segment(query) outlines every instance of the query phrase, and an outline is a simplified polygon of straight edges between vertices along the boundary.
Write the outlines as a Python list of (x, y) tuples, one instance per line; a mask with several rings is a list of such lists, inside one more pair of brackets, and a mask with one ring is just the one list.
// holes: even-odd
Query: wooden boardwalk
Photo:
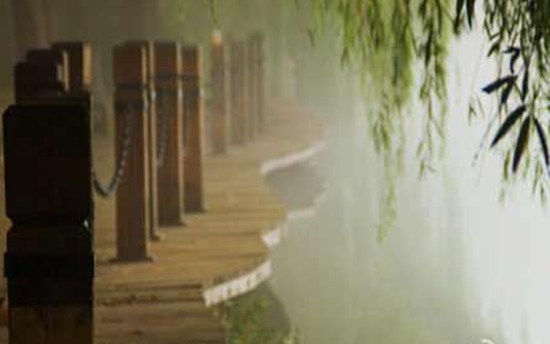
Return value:
[[(265, 174), (307, 159), (316, 153), (322, 146), (323, 129), (319, 120), (289, 108), (271, 110), (266, 132), (246, 146), (232, 148), (227, 156), (207, 156), (205, 160), (205, 187), (207, 213), (186, 216), (186, 226), (162, 228), (163, 241), (152, 243), (150, 249), (155, 261), (132, 264), (118, 264), (109, 262), (115, 255), (114, 200), (96, 200), (96, 231), (95, 235), (97, 263), (95, 283), (96, 307), (96, 343), (225, 343), (225, 330), (214, 314), (212, 306), (251, 290), (268, 278), (271, 272), (269, 249), (277, 244), (283, 235), (286, 218), (286, 208), (267, 186), (264, 179)], [(112, 159), (101, 157), (100, 167), (110, 168)], [(7, 343), (7, 330), (3, 327), (0, 331), (0, 343)]]

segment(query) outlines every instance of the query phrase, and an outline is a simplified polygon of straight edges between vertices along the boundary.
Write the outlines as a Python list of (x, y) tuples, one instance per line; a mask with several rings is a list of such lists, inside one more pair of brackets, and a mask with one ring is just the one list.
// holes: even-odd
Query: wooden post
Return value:
[(256, 91), (256, 98), (255, 109), (257, 116), (258, 120), (257, 122), (258, 126), (258, 130), (260, 133), (265, 131), (266, 126), (265, 111), (265, 102), (264, 79), (264, 61), (265, 57), (264, 48), (264, 36), (260, 33), (253, 34), (255, 56), (254, 61), (255, 70), (254, 87)]
[(92, 50), (90, 45), (86, 43), (76, 41), (72, 42), (68, 41), (66, 42), (57, 42), (52, 45), (53, 49), (60, 52), (64, 52), (68, 55), (69, 71), (69, 92), (74, 93), (86, 91), (86, 92), (90, 92), (92, 84)]
[(182, 67), (184, 123), (184, 142), (185, 158), (184, 162), (185, 170), (185, 208), (186, 212), (205, 212), (203, 182), (203, 164), (204, 130), (203, 101), (200, 89), (201, 54), (199, 48), (195, 46), (187, 46), (182, 48)]
[(125, 45), (144, 47), (146, 54), (146, 80), (148, 100), (149, 104), (147, 116), (147, 122), (148, 140), (147, 145), (148, 163), (148, 173), (149, 177), (148, 184), (148, 189), (150, 201), (149, 216), (149, 238), (153, 241), (157, 241), (161, 240), (161, 236), (158, 230), (158, 199), (157, 176), (157, 101), (155, 79), (156, 72), (155, 53), (155, 47), (152, 41), (141, 41), (128, 41)]
[(129, 130), (131, 143), (126, 162), (126, 168), (117, 192), (117, 261), (139, 261), (151, 259), (148, 253), (149, 222), (151, 198), (149, 192), (149, 157), (148, 152), (149, 146), (148, 113), (146, 53), (145, 48), (139, 45), (124, 45), (115, 47), (114, 52), (114, 78), (116, 87), (115, 94), (116, 126), (116, 147), (117, 155), (121, 154), (125, 144), (125, 132)]
[(227, 141), (228, 129), (225, 90), (226, 92), (224, 49), (222, 42), (222, 37), (220, 33), (216, 32), (212, 37), (211, 58), (211, 79), (210, 81), (212, 93), (212, 100), (210, 108), (210, 115), (212, 119), (212, 146), (214, 154), (227, 154)]
[[(92, 85), (92, 49), (90, 45), (86, 43), (77, 41), (68, 41), (64, 42), (57, 42), (52, 45), (52, 49), (56, 51), (65, 53), (68, 57), (69, 80), (68, 81), (68, 93), (75, 95), (85, 93), (91, 93)], [(93, 130), (106, 136), (108, 124), (104, 107), (101, 111), (95, 111), (95, 104), (93, 104), (92, 112)]]
[(17, 104), (28, 102), (34, 100), (37, 96), (44, 97), (58, 96), (66, 93), (66, 84), (62, 74), (61, 69), (59, 64), (51, 61), (38, 62), (21, 62), (16, 65), (14, 73), (15, 95)]
[(244, 92), (245, 111), (248, 118), (246, 128), (248, 138), (251, 140), (255, 139), (257, 132), (257, 121), (255, 109), (255, 85), (254, 81), (255, 73), (254, 65), (255, 61), (254, 47), (250, 38), (245, 38), (243, 42), (244, 55), (243, 59), (244, 81), (243, 91)]
[(93, 287), (94, 265), (91, 219), (92, 214), (91, 167), (91, 139), (89, 109), (82, 105), (19, 105), (10, 107), (5, 113), (3, 120), (4, 128), (6, 203), (7, 216), (11, 219), (12, 225), (7, 236), (7, 252), (5, 258), (5, 275), (8, 279), (9, 321), (9, 344), (93, 343)]
[(232, 116), (231, 121), (232, 143), (240, 145), (247, 143), (247, 137), (245, 129), (246, 127), (246, 116), (244, 107), (243, 86), (244, 79), (243, 72), (243, 66), (242, 62), (243, 56), (243, 47), (241, 42), (233, 41), (231, 44), (231, 56), (230, 60), (231, 80), (231, 102), (232, 106), (231, 113)]
[(229, 145), (232, 140), (232, 127), (233, 105), (232, 92), (233, 86), (231, 64), (231, 48), (230, 39), (226, 39), (223, 48), (223, 95), (224, 109), (226, 125), (226, 140), (227, 150), (229, 149)]
[(180, 77), (182, 64), (181, 59), (181, 48), (179, 44), (174, 42), (155, 43), (156, 63), (156, 83), (158, 111), (158, 169), (157, 173), (158, 193), (158, 209), (159, 225), (164, 226), (174, 226), (184, 224), (183, 216), (184, 204), (184, 168), (183, 135), (183, 105), (182, 100), (183, 96)]
[(68, 56), (65, 52), (48, 49), (35, 49), (27, 52), (26, 59), (29, 62), (39, 64), (54, 64), (58, 65), (58, 72), (63, 84), (65, 89), (69, 90), (69, 60)]

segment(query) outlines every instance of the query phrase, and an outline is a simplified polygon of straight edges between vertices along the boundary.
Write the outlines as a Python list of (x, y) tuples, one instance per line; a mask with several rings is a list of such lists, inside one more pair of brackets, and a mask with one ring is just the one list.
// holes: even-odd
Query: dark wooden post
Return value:
[(125, 143), (125, 132), (129, 130), (131, 143), (127, 157), (125, 170), (117, 192), (117, 261), (134, 261), (149, 260), (148, 247), (150, 206), (151, 198), (149, 192), (149, 137), (148, 124), (149, 116), (148, 111), (146, 53), (145, 48), (140, 45), (124, 45), (115, 47), (114, 52), (115, 105), (116, 115), (116, 147), (117, 155), (122, 153)]
[(160, 42), (155, 44), (156, 62), (156, 82), (158, 113), (158, 172), (157, 176), (158, 190), (158, 207), (159, 225), (164, 226), (173, 226), (183, 224), (184, 194), (184, 176), (183, 127), (183, 105), (182, 101), (183, 95), (180, 78), (181, 72), (181, 48), (179, 44), (174, 42)]
[(27, 52), (26, 56), (26, 60), (29, 62), (39, 64), (54, 64), (58, 65), (59, 73), (64, 86), (68, 91), (69, 87), (69, 60), (68, 56), (65, 52), (48, 49), (35, 49)]
[(211, 79), (210, 81), (212, 93), (212, 100), (210, 108), (210, 115), (212, 119), (212, 148), (214, 154), (227, 154), (228, 126), (226, 104), (226, 97), (225, 93), (226, 89), (225, 72), (224, 48), (221, 34), (216, 32), (212, 37), (211, 58)]
[(4, 129), (6, 200), (6, 211), (13, 224), (7, 235), (7, 252), (5, 258), (5, 275), (8, 279), (9, 321), (9, 344), (93, 343), (93, 287), (94, 265), (91, 219), (92, 214), (91, 167), (91, 139), (89, 109), (82, 105), (66, 105), (19, 105), (10, 107), (5, 113), (3, 119)]
[(55, 97), (64, 94), (67, 89), (65, 81), (61, 72), (60, 65), (54, 61), (42, 62), (21, 62), (16, 65), (14, 73), (15, 95), (17, 104), (26, 103), (35, 100), (37, 96), (42, 97)]
[(69, 71), (69, 92), (73, 93), (84, 92), (90, 92), (92, 84), (92, 50), (90, 45), (82, 42), (75, 41), (73, 42), (57, 42), (52, 45), (53, 49), (60, 52), (64, 52), (68, 55)]
[(149, 157), (148, 162), (148, 172), (149, 178), (148, 185), (148, 189), (150, 201), (149, 218), (149, 236), (152, 241), (157, 241), (162, 238), (158, 230), (158, 199), (157, 176), (157, 101), (155, 79), (156, 72), (155, 53), (155, 47), (152, 41), (129, 41), (125, 44), (129, 46), (139, 46), (144, 48), (146, 53), (146, 73), (147, 77), (146, 81), (148, 100), (149, 104), (147, 118), (148, 141), (147, 146), (147, 153)]
[(204, 130), (203, 101), (200, 89), (201, 56), (200, 49), (195, 46), (187, 46), (182, 48), (182, 68), (184, 115), (184, 139), (185, 159), (184, 163), (185, 167), (185, 212), (205, 212), (203, 182), (203, 164)]
[(246, 116), (244, 107), (243, 86), (243, 82), (244, 78), (243, 73), (243, 47), (241, 42), (232, 41), (231, 46), (230, 69), (231, 77), (231, 102), (232, 106), (231, 113), (231, 126), (232, 138), (231, 143), (241, 145), (247, 143), (247, 137), (245, 129), (246, 127)]

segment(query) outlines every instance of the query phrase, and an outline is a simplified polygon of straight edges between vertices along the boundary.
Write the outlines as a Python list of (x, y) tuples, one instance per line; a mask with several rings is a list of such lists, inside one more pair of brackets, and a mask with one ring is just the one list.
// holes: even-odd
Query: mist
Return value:
[[(371, 133), (369, 111), (381, 106), (381, 99), (369, 96), (368, 87), (378, 87), (377, 83), (361, 83), (361, 70), (341, 63), (341, 34), (328, 29), (314, 41), (308, 36), (309, 6), (285, 2), (236, 0), (219, 2), (166, 0), (142, 9), (125, 0), (79, 1), (52, 0), (42, 14), (50, 22), (39, 28), (44, 37), (35, 37), (38, 45), (60, 40), (83, 40), (93, 45), (93, 102), (107, 108), (107, 130), (95, 144), (94, 159), (98, 160), (98, 175), (106, 178), (113, 168), (113, 85), (112, 47), (124, 39), (175, 40), (200, 45), (204, 51), (202, 88), (207, 102), (212, 99), (211, 60), (210, 46), (214, 32), (228, 39), (238, 39), (253, 31), (261, 31), (266, 40), (266, 95), (271, 113), (293, 107), (320, 120), (324, 128), (324, 150), (291, 170), (274, 172), (265, 178), (270, 189), (288, 208), (285, 234), (279, 246), (269, 251), (273, 275), (265, 282), (277, 300), (277, 317), (287, 320), (285, 331), (291, 331), (302, 344), (417, 343), (451, 343), (540, 344), (550, 339), (545, 327), (550, 314), (550, 272), (544, 265), (550, 260), (548, 224), (550, 216), (533, 191), (529, 178), (506, 187), (503, 194), (502, 151), (486, 148), (487, 124), (499, 105), (481, 92), (481, 88), (498, 76), (497, 63), (485, 55), (490, 42), (476, 29), (451, 40), (448, 59), (448, 116), (443, 129), (442, 150), (434, 170), (421, 176), (417, 147), (424, 116), (419, 94), (419, 74), (415, 76), (408, 105), (403, 156), (399, 175), (393, 178), (396, 194), (389, 215), (384, 205), (390, 170), (376, 149)], [(23, 27), (34, 25), (16, 22), (14, 1), (0, 0), (0, 40), (5, 43), (0, 64), (0, 103), (3, 109), (14, 101), (13, 68), (25, 47)], [(97, 222), (113, 221), (112, 202), (97, 200)], [(473, 118), (468, 117), (471, 98), (478, 96), (487, 115)], [(5, 234), (10, 224), (2, 210), (2, 250), (6, 248)], [(206, 131), (212, 126), (207, 117)]]

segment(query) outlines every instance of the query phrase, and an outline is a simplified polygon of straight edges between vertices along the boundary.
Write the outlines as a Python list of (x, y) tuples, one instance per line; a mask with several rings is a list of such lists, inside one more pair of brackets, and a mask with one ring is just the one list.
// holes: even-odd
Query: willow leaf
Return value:
[(543, 129), (538, 120), (538, 119), (534, 118), (536, 130), (543, 153), (545, 163), (548, 168), (550, 165), (550, 159), (547, 142), (546, 137), (546, 136)]
[(512, 55), (510, 61), (510, 71), (513, 75), (515, 72), (515, 66), (517, 61), (520, 56), (520, 49), (518, 48), (512, 48), (512, 52), (511, 50)]
[(489, 50), (488, 55), (486, 56), (491, 57), (495, 52), (499, 51), (501, 43), (500, 41), (495, 41), (497, 42), (493, 43)]
[(488, 94), (490, 94), (495, 91), (499, 89), (503, 86), (510, 83), (514, 82), (516, 80), (516, 76), (514, 75), (504, 77), (500, 78), (493, 82), (485, 86), (482, 90), (484, 92)]
[(526, 110), (525, 105), (521, 105), (509, 114), (504, 122), (499, 129), (492, 142), (491, 147), (493, 147), (505, 136)]
[(462, 15), (463, 7), (464, 9), (465, 0), (457, 0), (456, 3), (455, 21), (454, 24), (456, 30), (460, 25)]
[(513, 90), (514, 86), (514, 82), (509, 82), (503, 91), (501, 95), (500, 105), (502, 106), (505, 105), (508, 100), (512, 90)]
[(470, 28), (472, 27), (474, 16), (475, 4), (475, 0), (467, 0), (466, 4), (467, 10), (467, 15), (468, 21)]
[(513, 161), (513, 165), (512, 169), (515, 174), (516, 172), (524, 152), (528, 144), (531, 121), (531, 117), (529, 115), (524, 121), (520, 130), (514, 153)]
[(526, 101), (525, 100), (529, 91), (529, 70), (527, 67), (524, 74), (522, 83), (521, 96), (522, 101)]

